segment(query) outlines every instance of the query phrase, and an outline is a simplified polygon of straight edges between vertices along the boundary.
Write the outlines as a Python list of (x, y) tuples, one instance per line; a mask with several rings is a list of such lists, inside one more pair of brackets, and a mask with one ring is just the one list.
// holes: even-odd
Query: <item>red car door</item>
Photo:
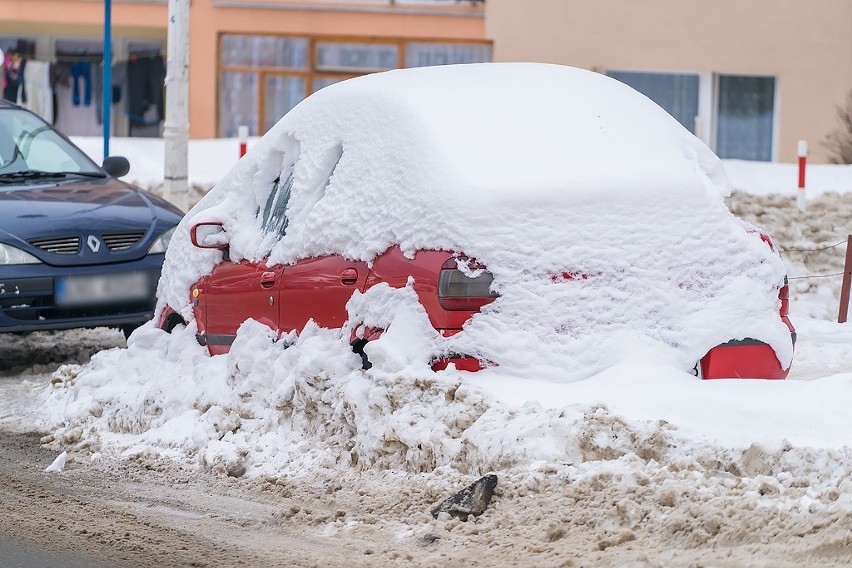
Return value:
[(302, 260), (292, 266), (285, 267), (281, 278), (280, 295), (280, 327), (282, 334), (294, 330), (301, 331), (311, 318), (320, 326), (328, 328), (341, 328), (347, 319), (346, 304), (355, 290), (363, 291), (369, 270), (366, 263), (347, 260), (339, 256), (326, 256)]
[(209, 351), (212, 355), (227, 352), (235, 338), (237, 329), (247, 319), (251, 318), (278, 330), (278, 292), (282, 270), (280, 266), (270, 268), (264, 263), (252, 263), (244, 260), (238, 263), (223, 262), (216, 266), (207, 280), (207, 288), (204, 292), (205, 298), (205, 334)]

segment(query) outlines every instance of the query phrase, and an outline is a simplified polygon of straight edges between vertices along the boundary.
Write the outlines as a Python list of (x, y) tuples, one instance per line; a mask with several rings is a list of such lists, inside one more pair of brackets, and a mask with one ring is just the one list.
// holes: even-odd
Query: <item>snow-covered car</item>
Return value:
[(287, 114), (184, 219), (172, 240), (159, 289), (159, 326), (167, 331), (190, 322), (211, 354), (226, 353), (247, 318), (266, 324), (281, 336), (300, 332), (309, 325), (338, 329), (367, 365), (382, 357), (370, 349), (395, 328), (410, 329), (396, 345), (418, 344), (409, 357), (438, 370), (452, 364), (467, 371), (487, 367), (560, 381), (575, 380), (636, 357), (662, 359), (706, 377), (784, 378), (791, 363), (795, 336), (789, 320), (785, 268), (769, 237), (734, 218), (721, 199), (731, 188), (718, 157), (651, 100), (616, 81), (590, 71), (545, 64), (481, 64), (390, 71), (342, 82), (315, 93)]

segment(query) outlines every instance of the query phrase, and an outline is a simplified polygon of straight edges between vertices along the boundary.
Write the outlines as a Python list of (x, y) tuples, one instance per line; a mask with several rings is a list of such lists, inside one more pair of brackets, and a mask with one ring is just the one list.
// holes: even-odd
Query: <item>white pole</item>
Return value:
[(188, 210), (188, 147), (189, 131), (188, 86), (189, 64), (189, 18), (190, 0), (169, 0), (168, 8), (166, 98), (166, 118), (164, 128), (165, 157), (163, 197), (184, 211)]
[(806, 140), (799, 140), (798, 145), (798, 179), (797, 202), (798, 209), (804, 212), (806, 208), (805, 181), (806, 164), (808, 151), (808, 145)]

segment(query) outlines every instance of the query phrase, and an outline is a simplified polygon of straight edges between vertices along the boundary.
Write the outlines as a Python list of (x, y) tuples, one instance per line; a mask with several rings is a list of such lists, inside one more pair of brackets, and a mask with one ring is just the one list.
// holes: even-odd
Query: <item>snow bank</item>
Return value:
[[(221, 259), (221, 252), (196, 250), (189, 242), (188, 227), (199, 221), (222, 220), (231, 235), (230, 258), (258, 260), (268, 255), (271, 263), (291, 263), (302, 258), (332, 253), (369, 262), (394, 244), (410, 254), (421, 248), (461, 251), (482, 261), (493, 273), (500, 298), (472, 319), (462, 333), (437, 345), (439, 351), (469, 353), (520, 376), (537, 376), (556, 381), (578, 380), (608, 367), (639, 351), (687, 370), (712, 347), (733, 339), (758, 338), (771, 344), (785, 367), (793, 355), (788, 331), (777, 316), (777, 289), (784, 277), (783, 262), (754, 235), (747, 234), (721, 201), (730, 188), (718, 158), (653, 102), (613, 79), (584, 70), (543, 64), (485, 64), (404, 70), (366, 76), (323, 89), (290, 111), (186, 217), (172, 240), (159, 290), (160, 308), (168, 303), (190, 319), (189, 288)], [(286, 208), (288, 223), (284, 237), (261, 226), (265, 211), (270, 211), (276, 182), (292, 192)], [(558, 276), (566, 273), (584, 276), (567, 281)]]
[[(250, 320), (241, 327), (230, 354), (211, 357), (196, 343), (194, 323), (169, 335), (148, 325), (133, 334), (127, 348), (100, 352), (88, 366), (61, 366), (34, 406), (42, 412), (40, 424), (58, 451), (122, 453), (127, 460), (163, 456), (224, 475), (310, 476), (315, 471), (341, 469), (393, 469), (422, 473), (446, 466), (465, 473), (524, 470), (534, 464), (576, 464), (629, 457), (669, 464), (686, 457), (709, 463), (719, 459), (739, 461), (726, 455), (754, 446), (768, 454), (781, 447), (847, 448), (852, 418), (846, 410), (852, 403), (852, 330), (834, 323), (802, 321), (801, 360), (789, 381), (702, 381), (664, 364), (634, 359), (583, 381), (561, 385), (502, 374), (495, 368), (472, 374), (404, 366), (391, 370), (360, 370), (360, 358), (351, 352), (333, 331), (312, 327), (276, 342), (269, 328)], [(818, 366), (823, 372), (817, 380), (799, 380)], [(414, 318), (405, 325), (411, 334), (419, 325)]]
[(806, 212), (798, 211), (794, 194), (786, 196), (777, 194), (758, 196), (736, 191), (727, 201), (730, 209), (734, 214), (768, 230), (781, 250), (790, 278), (791, 304), (791, 317), (794, 323), (804, 316), (827, 320), (837, 320), (843, 267), (845, 259), (847, 235), (852, 234), (852, 193), (823, 193), (810, 198)]
[[(688, 136), (671, 147), (677, 188), (661, 181), (634, 194), (585, 178), (565, 178), (565, 185), (512, 192), (509, 182), (489, 192), (469, 177), (455, 177), (453, 162), (431, 146), (419, 146), (431, 126), (407, 146), (398, 139), (374, 140), (372, 161), (357, 143), (370, 129), (336, 130), (343, 138), (307, 137), (317, 110), (308, 105), (286, 121), (189, 215), (196, 220), (223, 217), (233, 230), (235, 255), (246, 255), (267, 246), (281, 262), (335, 248), (368, 260), (393, 239), (409, 247), (462, 245), (495, 272), (502, 297), (466, 326), (467, 346), (499, 364), (479, 373), (431, 372), (428, 354), (455, 346), (434, 333), (411, 289), (377, 286), (349, 300), (350, 327), (363, 323), (388, 329), (367, 351), (375, 367), (365, 372), (344, 339), (350, 331), (309, 328), (279, 339), (267, 328), (251, 320), (242, 325), (229, 354), (211, 357), (195, 342), (195, 322), (168, 335), (147, 325), (132, 336), (127, 349), (112, 349), (96, 355), (88, 366), (62, 366), (35, 406), (56, 450), (122, 452), (130, 460), (162, 455), (226, 475), (311, 475), (323, 469), (397, 469), (417, 473), (447, 466), (469, 474), (494, 470), (537, 471), (544, 462), (559, 467), (602, 461), (580, 470), (592, 473), (639, 461), (637, 468), (676, 472), (686, 462), (709, 469), (771, 475), (800, 467), (808, 450), (790, 452), (790, 445), (837, 449), (847, 456), (852, 396), (852, 331), (846, 326), (800, 318), (797, 359), (788, 382), (700, 381), (685, 372), (690, 358), (718, 340), (714, 333), (775, 333), (777, 311), (771, 292), (784, 268), (776, 256), (728, 214), (711, 179), (714, 162), (682, 151), (695, 143)], [(280, 173), (293, 176), (292, 231), (277, 243), (258, 228), (254, 215)], [(346, 113), (362, 102), (374, 115), (349, 113), (357, 124), (379, 127), (402, 113), (414, 121), (417, 113), (405, 105), (385, 111), (387, 83), (359, 82), (337, 111)], [(171, 279), (162, 289), (179, 303), (186, 293), (186, 281), (216, 263), (219, 253), (188, 248), (185, 242), (168, 250)], [(627, 171), (644, 146), (640, 138), (622, 163)], [(580, 271), (587, 279), (552, 279), (566, 270)], [(346, 190), (354, 175), (365, 206)], [(455, 76), (458, 93), (476, 87)], [(438, 191), (426, 185), (437, 177), (448, 176)], [(320, 231), (322, 219), (335, 219), (328, 232)], [(593, 90), (559, 96), (595, 97)], [(413, 170), (397, 159), (420, 160)], [(460, 196), (475, 198), (475, 211)], [(422, 92), (416, 80), (404, 88)], [(381, 214), (389, 223), (370, 223)], [(485, 176), (490, 185), (505, 178)], [(393, 197), (404, 190), (406, 202)], [(444, 95), (427, 92), (437, 102)], [(335, 112), (321, 118), (334, 122)]]
[[(753, 195), (765, 196), (778, 194), (795, 197), (798, 190), (798, 164), (791, 164), (734, 160), (724, 160), (724, 166), (734, 188)], [(826, 193), (852, 193), (852, 165), (808, 164), (806, 172), (806, 196), (811, 199)]]

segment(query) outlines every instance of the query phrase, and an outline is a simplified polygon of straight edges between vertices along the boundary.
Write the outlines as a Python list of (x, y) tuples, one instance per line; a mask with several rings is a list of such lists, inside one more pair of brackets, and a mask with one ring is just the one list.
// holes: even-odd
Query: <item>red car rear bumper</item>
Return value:
[[(745, 378), (751, 378), (773, 380), (785, 379), (789, 372), (790, 368), (784, 369), (778, 360), (772, 347), (761, 341), (748, 339), (726, 343), (710, 350), (700, 362), (702, 379)], [(784, 315), (783, 320), (790, 330), (792, 343), (795, 349), (796, 333), (788, 318)]]

